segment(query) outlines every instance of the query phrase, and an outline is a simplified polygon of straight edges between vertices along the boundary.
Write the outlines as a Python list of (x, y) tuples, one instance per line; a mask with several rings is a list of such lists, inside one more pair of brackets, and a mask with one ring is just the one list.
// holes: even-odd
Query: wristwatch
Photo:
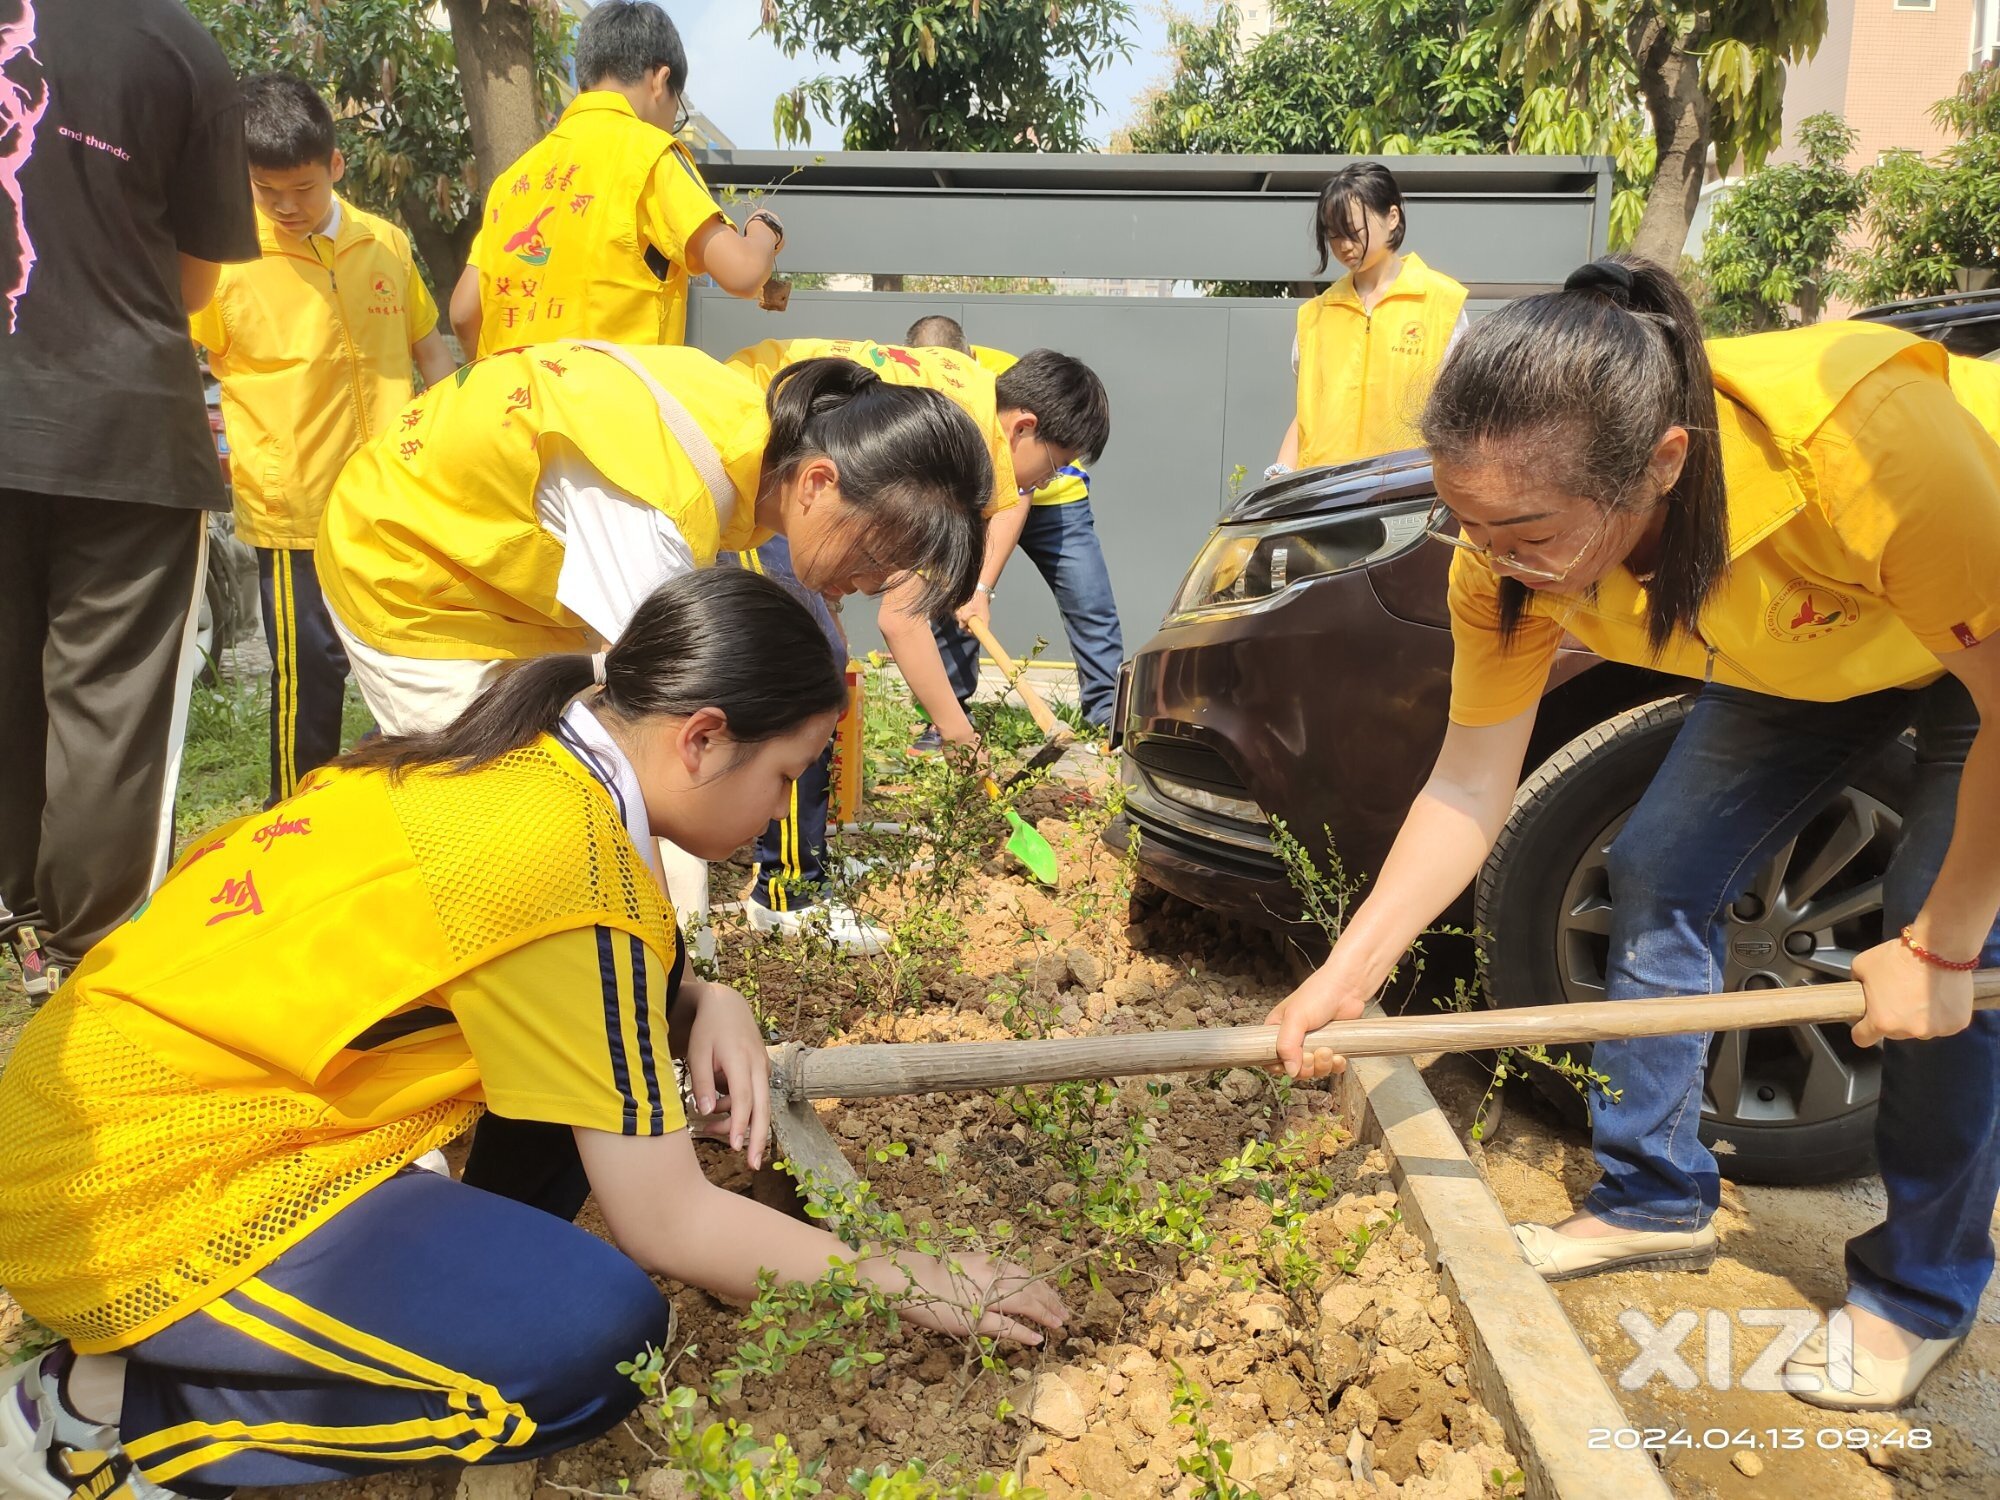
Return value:
[(997, 597), (995, 589), (987, 584), (981, 582), (975, 584), (975, 591), (987, 596), (989, 600)]
[(785, 231), (782, 224), (773, 213), (764, 209), (756, 209), (745, 219), (745, 228), (760, 220), (766, 223), (772, 230), (776, 238), (776, 248), (781, 250), (785, 240)]
[(1263, 478), (1267, 481), (1272, 480), (1293, 471), (1290, 467), (1280, 462), (1275, 462), (1263, 472)]

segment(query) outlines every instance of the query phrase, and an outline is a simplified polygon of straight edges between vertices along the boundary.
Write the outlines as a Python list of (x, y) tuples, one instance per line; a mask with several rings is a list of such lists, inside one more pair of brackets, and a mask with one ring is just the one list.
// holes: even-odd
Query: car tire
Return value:
[[(1476, 886), (1475, 912), (1484, 947), (1486, 1000), (1495, 1008), (1603, 998), (1602, 966), (1611, 907), (1602, 854), (1656, 774), (1694, 701), (1685, 696), (1633, 708), (1598, 725), (1560, 749), (1525, 782)], [(1701, 1136), (1719, 1151), (1725, 1177), (1748, 1182), (1809, 1183), (1853, 1175), (1871, 1166), (1880, 1054), (1855, 1048), (1844, 1026), (1721, 1033), (1711, 1045)], [(1893, 846), (1913, 756), (1904, 743), (1847, 789), (1755, 883), (1782, 914), (1797, 908), (1803, 933), (1829, 880), (1797, 903), (1784, 879), (1793, 873), (1813, 878), (1812, 855), (1868, 840), (1840, 871), (1863, 889)], [(1817, 939), (1809, 970), (1780, 943), (1759, 972), (1738, 973), (1737, 948), (1731, 947), (1730, 989), (1813, 982), (1880, 937), (1879, 908), (1829, 928)], [(1529, 1062), (1528, 1075), (1571, 1121), (1587, 1124), (1587, 1112), (1579, 1090), (1551, 1068)], [(1761, 916), (1753, 895), (1724, 915), (1748, 930)], [(1587, 1063), (1590, 1048), (1550, 1049)], [(1770, 943), (1745, 943), (1746, 951), (1771, 950)]]

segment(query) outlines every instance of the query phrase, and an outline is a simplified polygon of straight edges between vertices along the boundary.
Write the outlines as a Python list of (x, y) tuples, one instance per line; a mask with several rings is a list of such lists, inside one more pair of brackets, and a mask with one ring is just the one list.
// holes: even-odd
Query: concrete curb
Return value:
[(1498, 1202), (1475, 1168), (1414, 1065), (1406, 1058), (1354, 1059), (1335, 1085), (1344, 1110), (1362, 1138), (1383, 1145), (1400, 1192), (1403, 1217), (1428, 1248), (1447, 1294), (1464, 1310), (1471, 1337), (1468, 1366), (1472, 1388), (1505, 1429), (1522, 1467), (1530, 1500), (1671, 1500), (1671, 1492), (1653, 1461), (1642, 1452), (1590, 1448), (1591, 1429), (1622, 1429), (1631, 1423), (1578, 1338), (1550, 1287), (1524, 1263)]

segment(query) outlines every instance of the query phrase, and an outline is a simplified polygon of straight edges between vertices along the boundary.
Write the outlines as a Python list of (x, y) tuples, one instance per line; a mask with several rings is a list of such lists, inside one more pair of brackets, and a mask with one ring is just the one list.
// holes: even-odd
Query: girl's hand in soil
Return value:
[[(971, 1332), (1037, 1346), (1045, 1340), (1030, 1324), (1054, 1330), (1063, 1327), (1067, 1313), (1057, 1292), (1017, 1264), (985, 1255), (956, 1256), (949, 1263), (932, 1256), (914, 1255), (864, 1263), (862, 1272), (886, 1290), (909, 1293), (914, 1300), (899, 1307), (901, 1315), (922, 1326), (959, 1338)], [(970, 1318), (975, 1309), (981, 1314), (976, 1327)]]
[[(733, 1150), (745, 1150), (747, 1164), (754, 1170), (763, 1164), (770, 1133), (770, 1092), (769, 1059), (762, 1031), (743, 995), (726, 985), (699, 982), (686, 1062), (689, 1082), (700, 1116), (716, 1117), (719, 1104), (727, 1110), (727, 1139)], [(720, 1119), (706, 1118), (690, 1123), (703, 1134), (721, 1139)]]

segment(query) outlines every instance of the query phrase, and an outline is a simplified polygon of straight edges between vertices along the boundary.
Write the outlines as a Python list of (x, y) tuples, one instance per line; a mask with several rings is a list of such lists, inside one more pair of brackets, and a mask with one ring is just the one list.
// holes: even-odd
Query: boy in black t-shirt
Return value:
[(44, 998), (94, 943), (133, 912), (165, 869), (204, 561), (205, 511), (226, 507), (186, 317), (212, 296), (221, 262), (254, 260), (258, 253), (238, 93), (220, 49), (177, 0), (0, 0), (0, 769), (0, 936), (11, 942), (33, 999)]

